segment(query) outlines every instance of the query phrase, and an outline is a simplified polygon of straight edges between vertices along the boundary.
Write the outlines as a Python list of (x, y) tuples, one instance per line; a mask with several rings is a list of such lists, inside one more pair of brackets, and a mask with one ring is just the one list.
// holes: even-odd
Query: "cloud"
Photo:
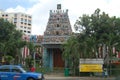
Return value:
[(39, 3), (37, 3), (37, 4), (32, 7), (33, 8), (28, 9), (28, 11), (27, 12), (32, 14), (33, 19), (32, 23), (33, 21), (32, 30), (32, 34), (39, 34), (37, 33), (43, 34), (44, 31), (47, 23), (48, 13), (50, 12), (46, 11), (45, 7), (43, 7), (43, 5)]
[(43, 35), (46, 28), (49, 16), (49, 11), (52, 9), (56, 8), (57, 1), (48, 0), (44, 1), (42, 0), (40, 1), (31, 8), (30, 9), (29, 8), (27, 12), (32, 14), (33, 16), (33, 23), (32, 34), (42, 34)]
[(26, 11), (26, 9), (18, 5), (15, 9), (13, 8), (9, 8), (5, 11), (8, 12), (21, 12), (25, 13)]
[(119, 18), (120, 14), (120, 9), (119, 11), (120, 5), (119, 6), (120, 1), (118, 0), (72, 0), (74, 1), (66, 0), (28, 0), (31, 4), (33, 1), (34, 5), (28, 8), (25, 8), (19, 5), (15, 8), (10, 8), (5, 11), (12, 12), (21, 12), (29, 14), (31, 14), (33, 18), (32, 25), (32, 34), (39, 34), (43, 35), (44, 32), (46, 28), (49, 16), (49, 11), (52, 10), (56, 10), (57, 3), (58, 4), (62, 4), (62, 10), (64, 10), (68, 9), (70, 11), (68, 12), (72, 28), (73, 28), (73, 26), (75, 22), (78, 18), (84, 14), (89, 14), (89, 15), (93, 13), (94, 13), (94, 12), (97, 8), (101, 8), (100, 9), (102, 13), (103, 11), (107, 13), (112, 16), (118, 16)]
[(109, 14), (110, 13), (111, 16), (115, 16), (120, 17), (120, 12), (119, 7), (120, 9), (120, 3), (119, 5), (120, 1), (120, 0), (110, 0), (109, 4), (108, 5), (108, 9), (106, 10)]
[(38, 2), (32, 6), (31, 7), (26, 9), (23, 7), (18, 5), (16, 8), (9, 8), (5, 11), (10, 12), (21, 12), (29, 14), (33, 15), (32, 16), (32, 20), (33, 18), (32, 23), (32, 34), (39, 34), (43, 35), (44, 32), (46, 28), (49, 16), (49, 13), (50, 9), (55, 9), (56, 11), (56, 5), (58, 2), (59, 1), (47, 0), (29, 0), (31, 3), (31, 1), (34, 2)]

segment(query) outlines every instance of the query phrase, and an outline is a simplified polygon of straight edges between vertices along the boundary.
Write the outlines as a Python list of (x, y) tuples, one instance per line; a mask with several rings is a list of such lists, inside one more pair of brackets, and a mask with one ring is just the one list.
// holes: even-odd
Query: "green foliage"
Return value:
[(31, 42), (27, 42), (27, 47), (29, 48), (31, 56), (32, 55), (33, 55), (34, 50), (35, 52), (35, 47), (33, 43)]
[(36, 64), (36, 72), (45, 74), (46, 73), (50, 73), (51, 71), (50, 67), (40, 67), (40, 65), (38, 64)]
[(4, 20), (5, 19), (0, 19), (0, 52), (3, 53), (5, 54), (3, 55), (9, 55), (15, 58), (16, 56), (16, 55), (20, 57), (21, 57), (20, 54), (20, 50), (25, 44), (26, 46), (26, 42), (24, 41), (22, 41), (22, 33), (20, 31), (16, 30), (16, 26), (13, 24), (9, 22)]
[[(101, 45), (99, 44), (104, 45), (105, 45), (109, 47), (108, 50), (109, 48), (109, 55), (113, 54), (112, 53), (112, 48), (115, 46), (118, 51), (120, 47), (119, 45), (120, 43), (120, 35), (119, 37), (120, 31), (119, 33), (120, 29), (120, 18), (112, 17), (111, 17), (107, 14), (104, 12), (100, 13), (100, 9), (96, 9), (94, 13), (90, 15), (91, 16), (85, 14), (76, 21), (75, 26), (75, 28), (78, 32), (79, 30), (79, 35), (78, 35), (80, 46), (81, 47), (79, 51), (81, 51), (81, 56), (85, 58), (87, 57), (91, 58), (92, 57), (98, 57), (95, 54), (97, 53), (98, 55), (98, 47)], [(91, 56), (92, 55), (94, 56)]]
[(14, 59), (12, 56), (8, 55), (7, 55), (4, 57), (7, 64), (11, 64)]
[(71, 36), (67, 41), (64, 45), (63, 43), (63, 50), (64, 50), (62, 55), (64, 60), (66, 60), (66, 66), (67, 68), (71, 68), (72, 72), (73, 70), (73, 76), (75, 73), (75, 69), (78, 68), (80, 55), (78, 49), (79, 51), (79, 44), (77, 38), (75, 36)]
[(32, 65), (33, 65), (32, 59), (33, 60), (31, 56), (29, 56), (31, 55), (27, 56), (25, 60), (26, 64), (26, 67), (30, 68), (31, 66)]
[(80, 32), (78, 33), (76, 33), (75, 36), (70, 37), (67, 42), (63, 45), (63, 57), (66, 62), (68, 65), (68, 67), (73, 69), (74, 70), (73, 73), (74, 73), (76, 67), (77, 69), (79, 62), (79, 58), (100, 58), (99, 55), (99, 47), (101, 46), (105, 46), (107, 50), (106, 49), (106, 53), (111, 57), (114, 55), (112, 55), (113, 53), (112, 49), (114, 46), (119, 53), (120, 51), (120, 22), (120, 18), (116, 18), (114, 15), (114, 17), (110, 17), (109, 15), (104, 12), (102, 12), (101, 14), (100, 9), (96, 9), (94, 13), (90, 15), (87, 15), (85, 14), (77, 20), (74, 26), (76, 31)]

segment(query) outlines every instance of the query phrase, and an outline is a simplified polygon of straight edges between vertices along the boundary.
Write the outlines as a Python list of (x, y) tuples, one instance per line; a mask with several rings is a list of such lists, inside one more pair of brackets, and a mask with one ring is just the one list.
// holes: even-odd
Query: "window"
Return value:
[(5, 15), (8, 16), (8, 14)]
[(31, 23), (31, 20), (28, 20), (28, 23)]
[(28, 25), (31, 26), (30, 22)]
[(31, 33), (29, 30), (28, 33)]
[(27, 22), (27, 19), (25, 19), (25, 22)]
[(27, 17), (27, 15), (24, 16)]
[(14, 18), (14, 22), (16, 23), (17, 22), (17, 18)]
[(2, 72), (10, 72), (10, 70), (8, 66), (4, 66), (6, 67), (2, 67), (0, 70)]
[(12, 72), (16, 72), (21, 73), (22, 71), (17, 67), (13, 67)]
[(21, 18), (21, 22), (23, 22), (23, 18)]
[(17, 22), (14, 22), (15, 25), (17, 25)]
[(31, 16), (28, 16), (28, 18), (31, 18)]
[(28, 29), (31, 29), (29, 26)]

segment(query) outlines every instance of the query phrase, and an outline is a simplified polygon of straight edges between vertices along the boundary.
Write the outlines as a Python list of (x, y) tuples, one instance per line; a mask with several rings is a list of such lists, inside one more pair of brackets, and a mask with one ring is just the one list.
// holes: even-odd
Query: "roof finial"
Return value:
[(57, 4), (57, 9), (61, 9), (61, 4)]

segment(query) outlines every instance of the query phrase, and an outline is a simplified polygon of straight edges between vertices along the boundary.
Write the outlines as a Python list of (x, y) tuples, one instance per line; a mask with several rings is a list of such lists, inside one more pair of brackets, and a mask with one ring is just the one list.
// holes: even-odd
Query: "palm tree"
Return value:
[(62, 53), (63, 58), (66, 62), (66, 67), (71, 69), (73, 73), (74, 76), (76, 72), (75, 70), (78, 68), (79, 64), (80, 53), (79, 50), (79, 44), (77, 38), (74, 36), (73, 36), (69, 38), (65, 44), (63, 44), (63, 55)]

